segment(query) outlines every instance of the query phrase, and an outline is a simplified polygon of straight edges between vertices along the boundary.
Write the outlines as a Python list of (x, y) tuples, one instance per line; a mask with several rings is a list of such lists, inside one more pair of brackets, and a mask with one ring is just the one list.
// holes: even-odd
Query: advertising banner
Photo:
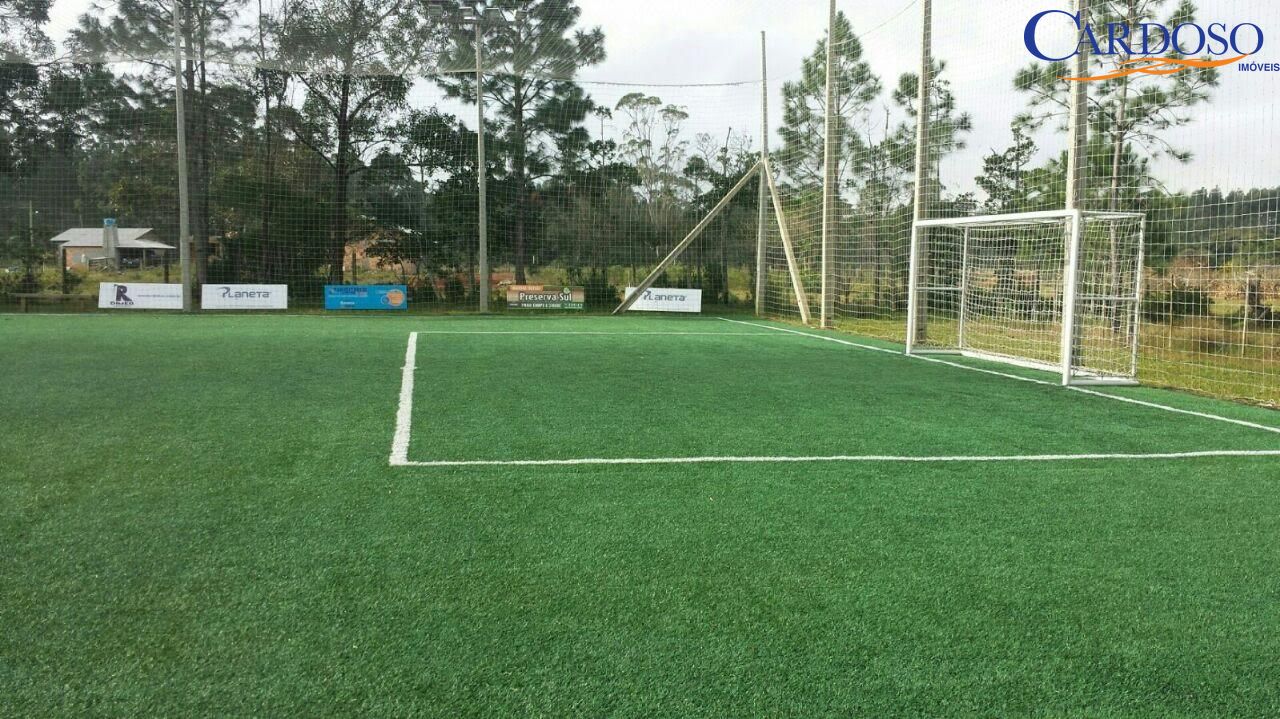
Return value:
[(201, 307), (205, 310), (283, 310), (288, 308), (288, 285), (203, 285)]
[[(688, 313), (700, 313), (702, 309), (702, 290), (648, 288), (629, 310), (636, 311)], [(629, 299), (635, 291), (635, 287), (627, 287), (625, 296)]]
[(178, 284), (135, 283), (111, 283), (105, 282), (100, 284), (99, 307), (103, 309), (154, 309), (177, 310), (183, 309), (182, 286)]
[(564, 310), (583, 310), (585, 306), (585, 287), (546, 286), (540, 285), (512, 285), (507, 288), (507, 303), (509, 308), (517, 309)]
[(408, 291), (406, 285), (327, 285), (325, 289), (325, 310), (400, 311), (408, 310)]

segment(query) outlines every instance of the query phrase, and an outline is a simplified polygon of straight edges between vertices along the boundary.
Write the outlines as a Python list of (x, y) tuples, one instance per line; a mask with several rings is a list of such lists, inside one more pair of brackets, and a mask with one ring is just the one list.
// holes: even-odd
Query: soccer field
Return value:
[(1280, 714), (1280, 413), (1149, 388), (1065, 389), (1046, 374), (971, 360), (906, 358), (894, 344), (752, 319), (129, 316), (0, 317), (0, 715), (142, 716), (313, 715), (779, 716), (1256, 716)]

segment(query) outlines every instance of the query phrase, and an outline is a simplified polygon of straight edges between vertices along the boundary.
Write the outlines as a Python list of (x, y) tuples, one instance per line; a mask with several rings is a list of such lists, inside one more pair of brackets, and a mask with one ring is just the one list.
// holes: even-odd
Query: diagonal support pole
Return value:
[(617, 315), (628, 311), (635, 303), (688, 247), (724, 210), (730, 203), (749, 183), (762, 168), (763, 163), (757, 163), (743, 177), (693, 230), (667, 256), (636, 288), (634, 292), (621, 303), (611, 314)]
[(779, 232), (783, 245), (793, 289), (803, 324), (811, 325), (811, 319), (807, 297), (800, 274), (796, 259), (790, 231), (787, 225), (781, 203), (781, 198), (769, 160), (764, 160), (762, 169), (767, 179), (779, 228)]

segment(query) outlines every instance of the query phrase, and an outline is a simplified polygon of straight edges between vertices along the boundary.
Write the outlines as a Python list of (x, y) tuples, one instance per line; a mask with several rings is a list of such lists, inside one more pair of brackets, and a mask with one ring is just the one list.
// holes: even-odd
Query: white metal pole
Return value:
[(919, 301), (919, 252), (921, 227), (914, 222), (911, 231), (909, 261), (908, 311), (906, 341), (906, 354), (911, 355), (917, 343), (917, 339), (921, 334), (917, 327), (917, 318), (920, 314)]
[(958, 327), (958, 348), (962, 350), (965, 348), (965, 341), (967, 314), (967, 304), (969, 296), (969, 280), (971, 228), (965, 227), (963, 231), (962, 258), (960, 285), (960, 295)]
[(931, 196), (929, 151), (930, 127), (930, 99), (932, 60), (931, 44), (932, 10), (931, 0), (921, 0), (922, 13), (921, 52), (917, 105), (917, 125), (916, 152), (914, 169), (916, 182), (914, 204), (912, 237), (911, 276), (909, 282), (909, 319), (908, 353), (919, 342), (924, 342), (927, 335), (927, 315), (928, 311), (927, 290), (921, 290), (921, 280), (927, 281), (929, 272), (929, 238), (927, 229), (919, 227), (917, 223), (928, 218), (928, 203)]
[(1062, 382), (1065, 387), (1073, 383), (1073, 367), (1076, 357), (1076, 346), (1077, 292), (1080, 249), (1084, 218), (1080, 210), (1074, 210), (1070, 217), (1071, 227), (1068, 241), (1064, 281), (1062, 316), (1062, 334), (1061, 359)]
[[(768, 181), (762, 172), (759, 179), (759, 193), (758, 198), (759, 214), (756, 261), (755, 296), (755, 312), (757, 316), (763, 316), (765, 312), (764, 298), (766, 289), (766, 275), (767, 219)], [(769, 154), (768, 82), (767, 77), (767, 34), (762, 30), (761, 36), (762, 100), (761, 119), (761, 166), (768, 162)]]
[(838, 134), (836, 126), (835, 97), (835, 32), (837, 16), (836, 0), (830, 0), (826, 59), (824, 173), (823, 199), (822, 210), (820, 327), (828, 328), (833, 320), (834, 298), (832, 243), (831, 234), (833, 230), (835, 204), (838, 176), (836, 171), (838, 161), (837, 152)]
[(1145, 219), (1140, 219), (1139, 224), (1139, 242), (1137, 258), (1133, 320), (1133, 327), (1131, 371), (1131, 377), (1137, 381), (1140, 353), (1140, 339), (1142, 323), (1142, 307), (1144, 299), (1145, 285), (1144, 269), (1145, 259)]
[(190, 213), (185, 122), (185, 106), (183, 84), (183, 62), (181, 22), (181, 0), (175, 0), (173, 8), (175, 94), (177, 158), (179, 202), (179, 256), (183, 301), (183, 311), (191, 312), (193, 291), (192, 284), (190, 234)]
[(477, 126), (478, 224), (478, 250), (477, 255), (478, 269), (479, 311), (485, 313), (489, 311), (490, 293), (490, 276), (487, 241), (487, 177), (485, 113), (483, 83), (483, 17), (478, 12), (475, 21), (475, 33)]

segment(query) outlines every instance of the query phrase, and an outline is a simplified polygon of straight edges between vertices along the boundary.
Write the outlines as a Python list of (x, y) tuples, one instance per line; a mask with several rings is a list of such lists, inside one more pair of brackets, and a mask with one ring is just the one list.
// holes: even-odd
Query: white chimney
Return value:
[(119, 246), (117, 222), (115, 218), (105, 218), (103, 225), (103, 241), (102, 246), (106, 257), (113, 268), (118, 269), (119, 265)]

